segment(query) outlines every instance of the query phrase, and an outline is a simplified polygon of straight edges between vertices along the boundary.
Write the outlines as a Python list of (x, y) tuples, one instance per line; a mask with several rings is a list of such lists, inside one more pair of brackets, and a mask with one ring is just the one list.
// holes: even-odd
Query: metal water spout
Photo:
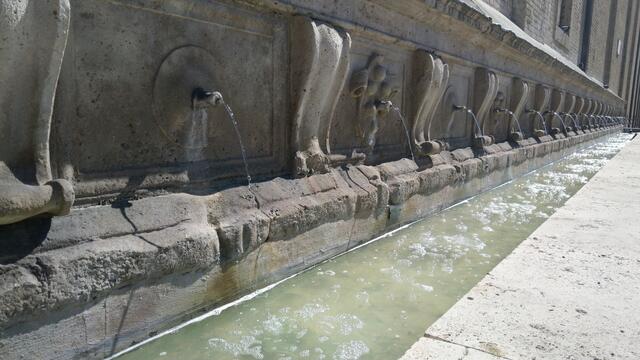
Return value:
[(206, 90), (200, 87), (194, 89), (191, 96), (192, 104), (192, 109), (197, 109), (209, 106), (214, 107), (224, 103), (223, 97), (220, 92), (216, 91)]
[(243, 162), (248, 186), (251, 189), (251, 180), (245, 147), (239, 129), (239, 127), (234, 114), (230, 106), (225, 102), (221, 92), (210, 90), (206, 90), (200, 87), (198, 87), (193, 90), (191, 95), (192, 105), (194, 110), (206, 107), (215, 107), (222, 105), (233, 126), (241, 152)]
[(527, 109), (526, 108), (525, 113), (530, 114), (536, 114), (536, 115), (540, 121), (542, 126), (543, 126), (543, 130), (542, 131), (538, 130), (535, 130), (536, 136), (539, 137), (546, 135), (548, 135), (548, 131), (545, 119), (541, 112), (531, 109)]
[(493, 138), (490, 136), (485, 136), (481, 126), (478, 122), (477, 118), (473, 111), (466, 106), (462, 105), (453, 105), (453, 111), (462, 111), (471, 116), (473, 120), (477, 130), (474, 135), (474, 139), (473, 139), (475, 147), (480, 147), (487, 146), (493, 144)]

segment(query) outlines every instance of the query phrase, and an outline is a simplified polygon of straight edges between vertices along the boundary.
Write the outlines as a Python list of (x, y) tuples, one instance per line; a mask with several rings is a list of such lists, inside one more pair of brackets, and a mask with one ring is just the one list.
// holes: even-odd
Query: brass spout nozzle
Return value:
[(193, 89), (191, 96), (192, 104), (193, 109), (204, 106), (218, 106), (224, 102), (223, 98), (220, 92), (216, 91), (206, 90), (200, 87)]

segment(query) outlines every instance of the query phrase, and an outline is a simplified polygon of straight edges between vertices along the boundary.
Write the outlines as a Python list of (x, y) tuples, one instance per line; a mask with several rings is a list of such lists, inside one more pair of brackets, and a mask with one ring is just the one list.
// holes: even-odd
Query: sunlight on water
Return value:
[(185, 327), (175, 333), (160, 338), (124, 355), (121, 359), (331, 359), (339, 360), (372, 358), (383, 359), (398, 358), (424, 333), (425, 329), (447, 310), (572, 195), (624, 145), (630, 136), (620, 135), (569, 156), (565, 159), (412, 225), (378, 241), (324, 263), (303, 273), (252, 299), (229, 308), (219, 314)]

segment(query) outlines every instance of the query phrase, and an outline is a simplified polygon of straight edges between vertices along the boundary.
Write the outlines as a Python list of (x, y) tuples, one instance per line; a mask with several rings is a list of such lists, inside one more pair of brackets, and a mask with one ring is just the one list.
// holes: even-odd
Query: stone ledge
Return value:
[(2, 327), (28, 318), (27, 314), (36, 315), (44, 311), (54, 311), (67, 305), (88, 303), (102, 296), (107, 292), (140, 281), (157, 278), (174, 273), (208, 268), (218, 263), (219, 255), (218, 238), (213, 230), (197, 224), (187, 224), (142, 234), (130, 234), (107, 239), (101, 239), (63, 248), (30, 255), (11, 265), (0, 265), (0, 323)]

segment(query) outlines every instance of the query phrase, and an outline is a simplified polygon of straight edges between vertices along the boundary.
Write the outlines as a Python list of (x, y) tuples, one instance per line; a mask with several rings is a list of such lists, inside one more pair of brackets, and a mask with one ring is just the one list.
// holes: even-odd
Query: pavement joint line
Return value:
[(437, 336), (429, 334), (430, 333), (425, 333), (423, 337), (427, 339), (430, 339), (462, 347), (466, 349), (468, 354), (468, 349), (484, 353), (493, 357), (500, 359), (511, 360), (515, 360), (510, 358), (492, 353), (482, 349), (471, 346), (466, 345), (447, 340)]

